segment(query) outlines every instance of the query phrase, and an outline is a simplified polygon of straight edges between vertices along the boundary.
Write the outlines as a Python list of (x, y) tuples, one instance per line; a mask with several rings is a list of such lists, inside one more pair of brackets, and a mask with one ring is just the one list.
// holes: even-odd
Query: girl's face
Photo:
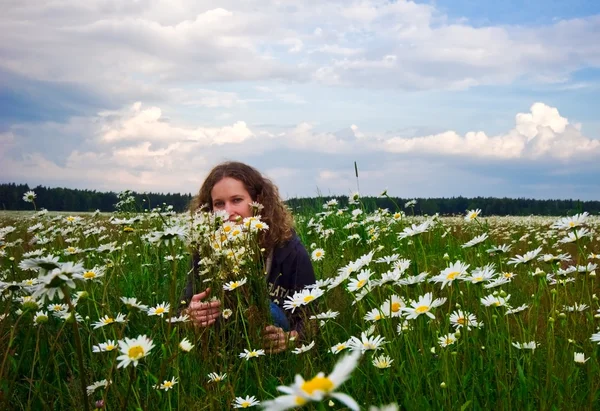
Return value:
[(252, 211), (250, 204), (253, 200), (242, 182), (236, 179), (229, 177), (225, 177), (214, 185), (211, 191), (212, 205), (214, 211), (220, 210), (224, 210), (228, 212), (230, 221), (235, 221), (239, 218), (252, 217)]

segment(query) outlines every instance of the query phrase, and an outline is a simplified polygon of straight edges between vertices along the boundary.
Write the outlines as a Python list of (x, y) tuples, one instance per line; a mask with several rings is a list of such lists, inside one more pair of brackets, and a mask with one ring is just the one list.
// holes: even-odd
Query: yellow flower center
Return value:
[(69, 253), (73, 253), (77, 250), (73, 247), (68, 247), (67, 250)]
[(157, 314), (161, 314), (165, 312), (165, 309), (161, 307), (157, 307), (159, 308), (156, 308), (155, 313)]
[(116, 348), (115, 346), (111, 344), (107, 344), (106, 349), (106, 351), (111, 351), (115, 349)]
[(96, 276), (95, 272), (91, 271), (86, 271), (83, 275), (84, 278), (88, 279), (92, 279), (96, 277)]
[(302, 406), (302, 405), (306, 404), (307, 400), (299, 396), (296, 396), (295, 401), (295, 402), (298, 406)]
[(231, 283), (231, 284), (230, 288), (233, 289), (237, 288), (238, 286), (239, 288), (239, 282), (236, 281), (236, 282)]
[(461, 273), (458, 271), (452, 271), (454, 272), (450, 272), (447, 276), (448, 281), (449, 280), (453, 280)]
[(227, 233), (231, 231), (232, 230), (231, 226), (223, 226), (223, 231)]
[(129, 348), (128, 353), (129, 358), (134, 360), (140, 358), (144, 355), (144, 350), (140, 345), (136, 345)]
[(398, 302), (393, 302), (391, 305), (391, 311), (394, 312), (398, 312), (400, 309), (401, 308), (401, 304)]
[(232, 231), (231, 235), (233, 236), (237, 236), (242, 232), (238, 229), (236, 229)]
[(473, 278), (473, 283), (474, 283), (478, 282), (483, 281), (483, 277), (479, 276), (481, 277), (477, 277)]
[(427, 305), (420, 305), (422, 306), (418, 306), (415, 310), (416, 313), (421, 314), (422, 314), (428, 311), (429, 310), (429, 306)]
[(76, 219), (74, 217), (70, 216), (65, 218), (67, 219), (66, 220), (70, 222), (72, 222)]
[(163, 384), (165, 388), (171, 388), (173, 385), (174, 384), (170, 381), (167, 381)]
[(325, 392), (330, 392), (334, 388), (334, 384), (329, 378), (317, 376), (312, 379), (303, 383), (301, 387), (302, 390), (310, 395), (312, 395), (314, 391), (319, 390)]
[(242, 408), (248, 408), (250, 406), (250, 402), (248, 401), (244, 401), (240, 404)]
[(574, 227), (575, 225), (576, 224), (572, 221), (570, 221), (569, 224), (570, 227)]
[(132, 232), (135, 230), (131, 227), (127, 226), (123, 228), (123, 231), (126, 232)]
[(322, 256), (323, 255), (322, 253), (318, 251), (318, 252), (315, 253), (315, 256), (318, 258)]
[(361, 288), (366, 284), (366, 280), (362, 279), (364, 280), (360, 280), (357, 282), (356, 289)]
[(496, 307), (500, 306), (500, 302), (498, 301), (496, 301), (492, 304)]
[(303, 301), (306, 303), (307, 303), (315, 299), (315, 297), (311, 295), (308, 295), (304, 297)]
[(463, 326), (466, 325), (467, 322), (465, 318), (463, 317), (462, 317), (456, 320), (457, 323), (463, 325)]
[(114, 322), (114, 319), (111, 317), (109, 317), (107, 318), (103, 321), (105, 324), (110, 324)]
[(503, 275), (504, 278), (511, 278), (513, 275), (513, 273), (509, 272), (504, 272)]

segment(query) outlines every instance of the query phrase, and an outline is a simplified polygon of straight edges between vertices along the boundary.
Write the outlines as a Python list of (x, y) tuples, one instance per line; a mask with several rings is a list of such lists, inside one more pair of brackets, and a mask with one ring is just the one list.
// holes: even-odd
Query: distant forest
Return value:
[[(467, 198), (463, 197), (453, 197), (451, 198), (417, 198), (413, 213), (432, 215), (436, 213), (443, 215), (453, 215), (464, 214), (466, 210), (480, 208), (483, 216), (524, 215), (570, 215), (585, 211), (594, 214), (600, 213), (600, 201), (518, 199), (486, 197)], [(118, 193), (64, 188), (30, 187), (26, 184), (2, 183), (0, 187), (0, 210), (33, 210), (33, 205), (23, 200), (23, 195), (32, 189), (36, 194), (35, 204), (38, 209), (43, 208), (53, 211), (85, 212), (99, 210), (103, 212), (112, 212), (119, 201)], [(139, 193), (131, 192), (138, 210), (151, 209), (165, 204), (170, 205), (178, 212), (186, 210), (192, 198), (191, 194), (169, 193)], [(330, 199), (336, 199), (341, 207), (347, 206), (348, 196), (329, 196), (312, 198), (293, 198), (285, 201), (294, 211), (321, 209), (324, 202)], [(400, 198), (362, 197), (361, 201), (364, 208), (368, 211), (378, 208), (388, 208), (389, 210), (404, 209), (405, 203), (414, 198)], [(408, 209), (407, 213), (412, 215), (412, 210)]]

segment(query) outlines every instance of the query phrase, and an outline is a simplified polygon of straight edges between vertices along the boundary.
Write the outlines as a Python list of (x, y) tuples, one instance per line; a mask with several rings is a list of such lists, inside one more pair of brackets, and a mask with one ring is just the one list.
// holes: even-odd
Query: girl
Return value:
[[(228, 214), (231, 222), (254, 215), (251, 203), (259, 203), (263, 207), (260, 212), (261, 218), (269, 227), (259, 238), (260, 246), (265, 250), (267, 274), (266, 283), (271, 301), (271, 311), (276, 325), (267, 326), (264, 330), (265, 348), (272, 353), (284, 351), (288, 346), (288, 341), (294, 341), (303, 332), (303, 321), (300, 311), (289, 315), (285, 314), (282, 308), (285, 298), (315, 282), (314, 271), (307, 251), (294, 231), (292, 216), (282, 201), (277, 188), (272, 182), (251, 166), (238, 162), (225, 162), (214, 167), (209, 174), (191, 205), (192, 213), (206, 204), (211, 211), (225, 210)], [(189, 277), (183, 298), (189, 303), (186, 311), (195, 326), (202, 327), (211, 326), (221, 314), (221, 301), (201, 302), (210, 295), (210, 287), (196, 295), (194, 289), (195, 277)], [(199, 255), (194, 255), (192, 276), (197, 276)]]

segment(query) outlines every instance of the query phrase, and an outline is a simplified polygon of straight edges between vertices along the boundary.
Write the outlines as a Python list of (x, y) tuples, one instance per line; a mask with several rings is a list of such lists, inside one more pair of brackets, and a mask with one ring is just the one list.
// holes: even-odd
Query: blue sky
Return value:
[(270, 0), (228, 1), (150, 0), (119, 2), (108, 0), (38, 2), (27, 0), (12, 3), (0, 17), (0, 91), (0, 181), (107, 190), (195, 192), (213, 164), (231, 159), (249, 162), (273, 178), (285, 196), (311, 196), (317, 193), (347, 194), (356, 189), (352, 163), (359, 162), (362, 193), (375, 195), (385, 189), (400, 197), (475, 196), (600, 199), (600, 11), (599, 1), (515, 1), (493, 2), (469, 0), (407, 1), (362, 0), (316, 1)]

